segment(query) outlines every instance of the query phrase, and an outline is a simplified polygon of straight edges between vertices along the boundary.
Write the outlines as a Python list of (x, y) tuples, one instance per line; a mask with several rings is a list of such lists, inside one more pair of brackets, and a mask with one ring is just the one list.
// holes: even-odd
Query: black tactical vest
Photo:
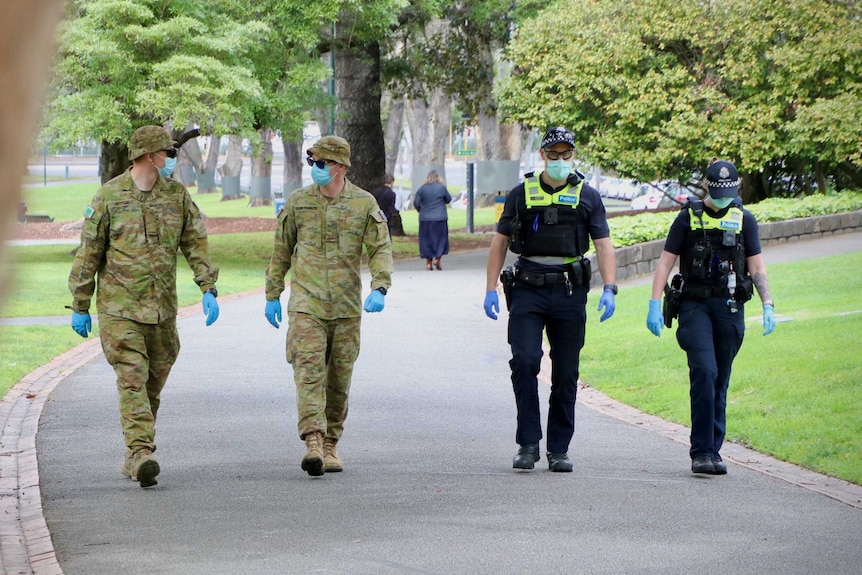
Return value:
[(528, 173), (525, 178), (525, 205), (516, 207), (517, 215), (512, 224), (512, 235), (510, 239), (510, 249), (515, 253), (525, 256), (553, 256), (569, 258), (573, 261), (584, 254), (589, 248), (589, 241), (587, 221), (580, 204), (580, 194), (584, 183), (581, 178), (575, 186), (569, 185), (551, 195), (542, 189), (538, 176)]
[(748, 276), (745, 267), (745, 252), (742, 232), (743, 218), (743, 210), (738, 205), (732, 204), (723, 217), (714, 217), (705, 213), (702, 200), (693, 200), (683, 209), (688, 209), (691, 224), (680, 259), (680, 273), (685, 280), (686, 288), (683, 293), (687, 292), (691, 295), (731, 295), (722, 289), (728, 287), (728, 275), (735, 273), (735, 286), (741, 286)]

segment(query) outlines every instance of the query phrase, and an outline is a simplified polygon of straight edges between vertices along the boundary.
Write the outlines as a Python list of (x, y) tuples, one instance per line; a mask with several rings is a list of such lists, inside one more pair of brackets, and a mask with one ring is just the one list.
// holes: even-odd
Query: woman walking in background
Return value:
[(449, 253), (448, 226), (448, 217), (447, 206), (453, 200), (443, 180), (436, 170), (431, 170), (422, 186), (417, 190), (413, 203), (419, 214), (419, 244), (420, 256), (426, 260), (426, 270), (432, 270), (432, 261), (435, 268), (441, 270), (441, 256)]

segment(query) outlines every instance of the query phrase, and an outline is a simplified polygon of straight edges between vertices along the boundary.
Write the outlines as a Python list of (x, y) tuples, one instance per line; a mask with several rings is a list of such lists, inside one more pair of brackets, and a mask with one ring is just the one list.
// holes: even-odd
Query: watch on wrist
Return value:
[(385, 296), (386, 296), (388, 292), (387, 288), (383, 287), (377, 287), (379, 288), (374, 288), (381, 293)]
[(605, 290), (610, 291), (615, 295), (619, 294), (618, 293), (618, 286), (615, 284), (605, 284), (603, 288)]
[(207, 293), (212, 294), (214, 297), (218, 297), (218, 292), (216, 288), (214, 287), (212, 287), (205, 291), (205, 293)]

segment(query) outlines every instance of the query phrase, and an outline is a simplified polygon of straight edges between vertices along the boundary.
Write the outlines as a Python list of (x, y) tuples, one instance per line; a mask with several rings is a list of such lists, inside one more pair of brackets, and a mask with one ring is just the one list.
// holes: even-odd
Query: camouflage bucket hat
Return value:
[(343, 138), (336, 136), (325, 136), (317, 141), (312, 147), (307, 150), (308, 156), (315, 155), (319, 159), (326, 160), (330, 160), (349, 167), (351, 166), (350, 159), (350, 147), (347, 141)]
[(176, 143), (170, 136), (166, 130), (160, 126), (153, 125), (141, 127), (132, 134), (129, 144), (129, 159), (133, 160), (145, 154), (174, 147)]

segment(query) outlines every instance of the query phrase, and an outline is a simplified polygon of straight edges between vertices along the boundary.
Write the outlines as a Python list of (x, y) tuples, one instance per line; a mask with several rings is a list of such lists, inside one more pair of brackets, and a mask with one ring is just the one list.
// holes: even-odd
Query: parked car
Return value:
[(688, 198), (688, 194), (685, 189), (675, 182), (671, 182), (656, 185), (648, 184), (641, 184), (632, 200), (630, 210), (649, 210), (653, 209), (680, 206), (684, 205)]

